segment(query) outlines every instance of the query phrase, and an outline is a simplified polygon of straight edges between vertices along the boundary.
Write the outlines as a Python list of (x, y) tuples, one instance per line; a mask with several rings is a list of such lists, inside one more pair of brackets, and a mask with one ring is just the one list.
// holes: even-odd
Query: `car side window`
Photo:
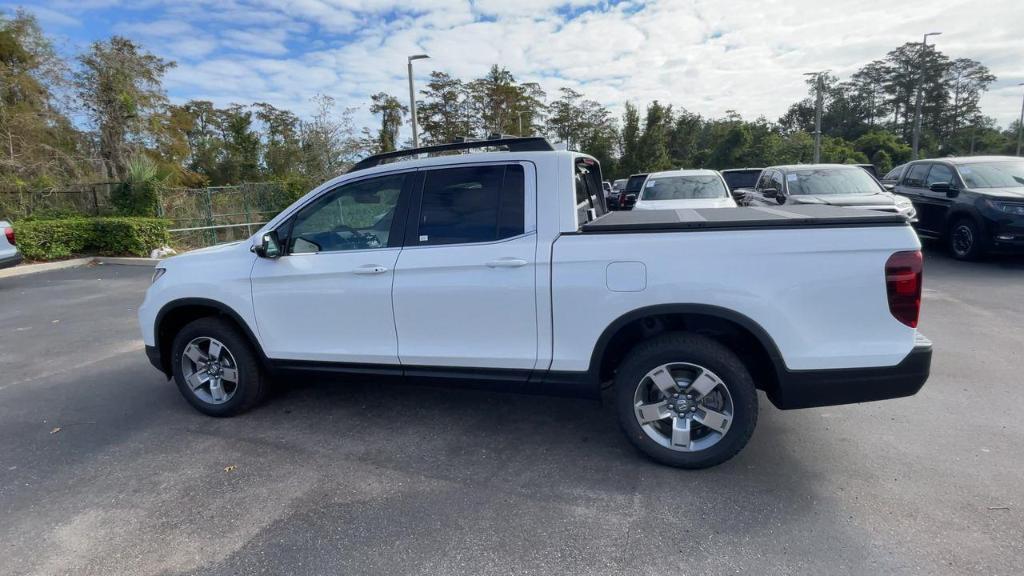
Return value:
[(759, 178), (755, 187), (756, 190), (762, 190), (771, 187), (770, 182), (771, 171), (766, 170), (762, 172)]
[(342, 185), (318, 198), (301, 210), (292, 222), (287, 245), (288, 253), (297, 254), (368, 249), (387, 247), (398, 200), (406, 177), (405, 173), (362, 180)]
[(523, 166), (516, 164), (451, 168), (426, 171), (418, 223), (417, 244), (421, 246), (487, 242), (504, 239), (523, 234), (525, 226), (525, 180)]
[(929, 187), (935, 183), (953, 183), (953, 171), (950, 167), (940, 164), (933, 164), (926, 178), (925, 187)]
[(925, 163), (913, 165), (904, 178), (902, 184), (905, 186), (916, 187), (920, 188), (925, 187), (925, 181), (930, 165)]
[(894, 181), (898, 180), (904, 168), (905, 167), (901, 165), (894, 168), (885, 175), (881, 180), (890, 181)]
[(785, 186), (782, 173), (779, 171), (773, 171), (771, 174), (771, 179), (769, 187), (774, 188), (781, 194), (785, 191)]

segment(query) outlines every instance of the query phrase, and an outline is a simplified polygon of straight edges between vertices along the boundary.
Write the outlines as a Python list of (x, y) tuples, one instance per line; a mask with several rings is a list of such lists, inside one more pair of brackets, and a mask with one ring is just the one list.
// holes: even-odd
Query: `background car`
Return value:
[(618, 209), (623, 210), (627, 210), (632, 209), (638, 195), (641, 190), (648, 175), (647, 173), (632, 174), (628, 179), (624, 188), (620, 193), (618, 199)]
[(619, 197), (624, 189), (628, 179), (618, 179), (613, 181), (612, 186), (612, 192), (608, 199), (608, 206), (609, 210), (615, 210), (619, 209)]
[(14, 230), (11, 224), (6, 221), (0, 220), (0, 268), (6, 268), (14, 266), (18, 264), (22, 261), (22, 256), (16, 245)]
[(633, 208), (633, 210), (641, 210), (736, 207), (737, 205), (730, 193), (727, 185), (721, 174), (712, 170), (675, 170), (651, 173), (647, 178)]
[(745, 204), (745, 198), (743, 191), (737, 192), (736, 190), (754, 188), (763, 168), (738, 168), (736, 169), (729, 169), (720, 171), (735, 201), (741, 204)]
[(895, 195), (886, 189), (874, 178), (864, 170), (855, 165), (833, 164), (811, 164), (768, 167), (763, 171), (754, 189), (746, 191), (749, 205), (774, 206), (785, 204), (808, 204), (829, 205), (900, 213), (913, 222), (917, 215), (913, 204), (905, 198)]
[(877, 179), (881, 179), (877, 167), (873, 164), (856, 164), (856, 166), (861, 168), (866, 171), (870, 174)]
[(946, 241), (953, 257), (966, 260), (976, 259), (991, 251), (1024, 251), (1024, 159), (1005, 156), (986, 156), (919, 160), (908, 163), (895, 188), (896, 193), (909, 199), (915, 206), (919, 215), (916, 226), (919, 236)]

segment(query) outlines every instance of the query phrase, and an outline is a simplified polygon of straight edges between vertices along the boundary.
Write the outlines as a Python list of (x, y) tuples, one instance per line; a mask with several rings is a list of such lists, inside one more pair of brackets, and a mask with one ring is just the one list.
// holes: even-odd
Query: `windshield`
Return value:
[(788, 183), (789, 193), (795, 195), (833, 195), (856, 194), (874, 194), (881, 191), (875, 179), (864, 170), (855, 168), (826, 168), (799, 170), (791, 172), (786, 175)]
[(730, 189), (734, 190), (738, 188), (754, 188), (760, 174), (760, 170), (756, 171), (750, 171), (722, 172), (722, 175)]
[(646, 174), (638, 174), (630, 177), (627, 182), (625, 189), (626, 193), (635, 193), (639, 192), (643, 185), (643, 183), (647, 176)]
[(728, 196), (728, 191), (720, 178), (715, 175), (693, 175), (689, 176), (671, 176), (648, 179), (640, 199), (647, 201), (723, 198)]
[(981, 163), (958, 166), (959, 172), (968, 188), (989, 188), (1024, 187), (1024, 161), (1008, 161), (1004, 162)]

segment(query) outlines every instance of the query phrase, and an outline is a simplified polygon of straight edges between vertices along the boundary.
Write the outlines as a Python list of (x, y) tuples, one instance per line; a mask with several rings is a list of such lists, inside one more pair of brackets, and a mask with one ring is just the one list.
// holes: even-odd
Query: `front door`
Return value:
[(344, 363), (398, 364), (398, 353), (392, 301), (392, 286), (395, 266), (400, 252), (407, 200), (412, 177), (402, 173), (368, 178), (343, 184), (312, 201), (278, 229), (286, 253), (278, 259), (257, 258), (251, 276), (254, 310), (264, 351), (269, 358)]
[(937, 163), (932, 164), (925, 181), (925, 185), (920, 192), (919, 205), (925, 208), (922, 216), (919, 211), (919, 217), (925, 225), (926, 229), (938, 235), (945, 234), (949, 210), (954, 200), (944, 191), (934, 191), (930, 189), (931, 185), (937, 183), (946, 183), (956, 187), (956, 180), (952, 167)]
[(420, 193), (413, 196), (405, 246), (396, 265), (394, 289), (395, 322), (398, 333), (400, 361), (407, 373), (415, 373), (415, 368), (440, 366), (524, 370), (533, 369), (537, 359), (536, 249), (534, 172), (531, 164), (512, 163), (439, 168), (422, 171)]

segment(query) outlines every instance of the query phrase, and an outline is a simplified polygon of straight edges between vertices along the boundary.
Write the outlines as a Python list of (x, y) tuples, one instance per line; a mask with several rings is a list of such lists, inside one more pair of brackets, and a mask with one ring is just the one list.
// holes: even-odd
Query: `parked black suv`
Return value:
[(625, 187), (619, 195), (617, 205), (619, 210), (629, 210), (633, 208), (642, 189), (644, 183), (648, 175), (647, 173), (632, 174), (628, 179)]
[(916, 227), (920, 236), (941, 239), (947, 242), (953, 256), (959, 259), (977, 259), (989, 251), (1018, 250), (1024, 249), (1024, 159), (1005, 156), (979, 156), (912, 161), (903, 171), (895, 187), (897, 193), (910, 199), (916, 207), (919, 219)]
[(911, 202), (888, 191), (869, 173), (857, 165), (834, 164), (809, 164), (805, 165), (774, 166), (764, 169), (754, 189), (742, 189), (735, 192), (744, 194), (744, 205), (769, 206), (800, 204), (819, 204), (899, 213), (912, 222), (916, 216)]

